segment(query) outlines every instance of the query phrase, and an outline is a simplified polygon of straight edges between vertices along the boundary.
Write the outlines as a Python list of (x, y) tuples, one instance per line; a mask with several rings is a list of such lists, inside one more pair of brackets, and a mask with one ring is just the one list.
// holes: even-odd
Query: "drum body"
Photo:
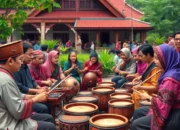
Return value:
[(80, 91), (78, 94), (78, 96), (92, 96), (93, 95), (91, 91)]
[(133, 117), (134, 109), (134, 102), (132, 100), (126, 99), (114, 99), (112, 100), (111, 100), (108, 102), (109, 108), (108, 112), (114, 114), (122, 115), (129, 119), (131, 119), (132, 115)]
[(115, 88), (109, 87), (96, 87), (92, 88), (93, 95), (97, 97), (98, 97), (98, 106), (100, 111), (107, 111), (108, 109), (108, 102), (110, 98), (110, 94), (114, 92), (115, 90)]
[(83, 78), (84, 85), (88, 88), (91, 88), (96, 86), (97, 82), (97, 75), (93, 72), (89, 72), (85, 74)]
[(146, 100), (140, 100), (139, 103), (140, 107), (148, 106), (149, 108), (151, 106), (151, 102)]
[(72, 98), (72, 102), (83, 102), (92, 103), (98, 105), (98, 98), (94, 96), (76, 96)]
[(115, 87), (115, 83), (113, 82), (101, 82), (97, 84), (97, 87)]
[(65, 88), (70, 88), (70, 90), (65, 94), (68, 96), (76, 96), (80, 89), (80, 85), (78, 81), (73, 77), (69, 77), (69, 78), (65, 80), (62, 84), (62, 87)]
[(113, 93), (110, 95), (110, 99), (132, 99), (132, 95), (129, 93)]
[(124, 84), (125, 88), (127, 89), (129, 93), (133, 93), (132, 86), (133, 88), (133, 86), (132, 82), (128, 82)]
[(98, 113), (98, 106), (94, 104), (90, 103), (81, 102), (77, 102), (75, 103), (71, 103), (64, 106), (64, 110), (65, 114), (69, 115), (80, 116), (92, 116)]
[(89, 117), (87, 116), (75, 116), (65, 115), (61, 115), (59, 118), (60, 123), (59, 128), (60, 126), (60, 130), (88, 130), (89, 128)]
[(89, 128), (90, 126), (89, 130), (128, 130), (128, 119), (125, 117), (120, 115), (112, 114), (98, 114), (100, 115), (96, 115), (90, 118), (89, 123)]
[(119, 89), (115, 89), (115, 93), (128, 93), (128, 89), (122, 88), (117, 88)]

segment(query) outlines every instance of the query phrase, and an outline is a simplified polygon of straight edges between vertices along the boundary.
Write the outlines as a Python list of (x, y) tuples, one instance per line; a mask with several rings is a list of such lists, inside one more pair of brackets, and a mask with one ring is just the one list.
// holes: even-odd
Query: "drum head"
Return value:
[(134, 105), (134, 102), (132, 100), (126, 99), (113, 99), (108, 102), (109, 106), (122, 107), (126, 107)]
[(75, 96), (77, 97), (73, 97), (72, 101), (81, 102), (90, 102), (97, 101), (99, 99), (97, 97), (91, 96)]
[(93, 88), (92, 89), (93, 93), (110, 93), (114, 91), (116, 89), (112, 87), (95, 87)]
[(75, 116), (65, 115), (61, 115), (59, 118), (60, 121), (65, 123), (69, 123), (73, 124), (87, 122), (89, 120), (89, 116)]

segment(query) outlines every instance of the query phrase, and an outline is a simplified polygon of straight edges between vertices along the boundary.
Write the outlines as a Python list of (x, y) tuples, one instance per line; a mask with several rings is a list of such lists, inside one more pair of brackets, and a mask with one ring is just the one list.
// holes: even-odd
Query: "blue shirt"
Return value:
[(37, 44), (36, 44), (33, 46), (34, 50), (41, 50), (41, 46)]
[(22, 93), (27, 94), (29, 90), (29, 88), (36, 88), (37, 84), (33, 78), (32, 77), (30, 73), (30, 71), (27, 65), (23, 64), (18, 72), (14, 73), (14, 78), (18, 87), (19, 87), (19, 89)]

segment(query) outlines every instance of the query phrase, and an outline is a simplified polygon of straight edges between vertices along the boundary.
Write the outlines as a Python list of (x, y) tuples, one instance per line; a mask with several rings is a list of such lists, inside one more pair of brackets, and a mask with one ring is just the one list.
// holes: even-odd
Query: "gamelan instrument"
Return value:
[(117, 88), (119, 89), (115, 89), (115, 93), (128, 93), (128, 90), (124, 88)]
[(92, 94), (93, 96), (92, 91), (80, 91), (80, 93), (79, 91), (77, 95), (80, 96), (92, 96)]
[(59, 118), (60, 123), (59, 128), (60, 126), (60, 130), (89, 130), (89, 116), (77, 116), (65, 115), (61, 115)]
[(98, 113), (98, 106), (94, 104), (90, 103), (82, 102), (78, 102), (74, 103), (70, 103), (64, 106), (63, 109), (66, 115), (82, 116), (92, 116)]
[(115, 83), (113, 82), (99, 82), (101, 83), (97, 83), (97, 87), (115, 87)]
[(132, 95), (129, 93), (114, 93), (110, 94), (110, 99), (130, 99), (131, 100), (132, 99)]
[(93, 72), (88, 72), (84, 75), (83, 80), (84, 84), (87, 88), (91, 88), (96, 86), (97, 82), (97, 75)]
[(98, 98), (94, 96), (76, 96), (72, 98), (72, 102), (83, 102), (92, 103), (98, 105)]
[(129, 93), (133, 93), (133, 90), (132, 89), (134, 85), (132, 82), (127, 82), (125, 83), (124, 84), (124, 88), (126, 88), (127, 89)]
[(98, 114), (100, 115), (96, 115), (90, 118), (89, 123), (89, 130), (128, 130), (128, 119), (125, 117), (121, 115), (113, 114)]
[(126, 99), (113, 99), (108, 102), (109, 107), (108, 112), (114, 114), (116, 114), (124, 116), (129, 119), (133, 116), (134, 110), (134, 102), (132, 100)]
[(100, 111), (107, 111), (108, 109), (108, 102), (110, 98), (110, 94), (114, 92), (115, 90), (115, 88), (111, 87), (96, 87), (92, 88), (92, 91), (94, 96), (98, 97), (98, 106)]
[(140, 107), (148, 106), (149, 108), (151, 106), (151, 102), (146, 100), (140, 100), (139, 103)]

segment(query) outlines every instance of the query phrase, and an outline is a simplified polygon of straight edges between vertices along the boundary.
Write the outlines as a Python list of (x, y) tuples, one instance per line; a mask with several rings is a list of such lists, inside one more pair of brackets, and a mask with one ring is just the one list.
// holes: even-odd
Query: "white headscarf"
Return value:
[(124, 53), (128, 60), (132, 58), (133, 57), (129, 49), (127, 48), (122, 48), (121, 51), (122, 52)]

